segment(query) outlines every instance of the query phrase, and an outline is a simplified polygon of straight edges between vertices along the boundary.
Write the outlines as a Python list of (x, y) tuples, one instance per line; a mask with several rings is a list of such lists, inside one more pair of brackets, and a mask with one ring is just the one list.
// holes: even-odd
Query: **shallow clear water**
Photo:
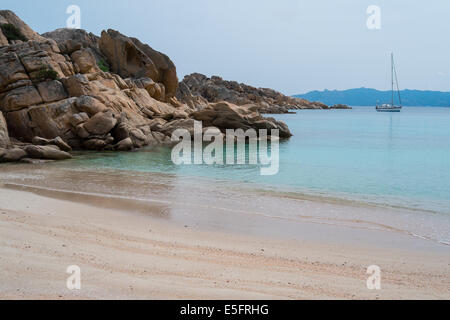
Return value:
[(72, 163), (76, 166), (91, 168), (113, 168), (127, 170), (150, 172), (164, 172), (186, 176), (198, 176), (215, 179), (243, 182), (252, 187), (324, 195), (334, 197), (428, 210), (443, 213), (450, 213), (450, 108), (432, 108), (414, 107), (406, 108), (400, 113), (377, 113), (373, 108), (357, 107), (352, 110), (317, 111), (313, 110), (298, 111), (296, 115), (277, 115), (276, 118), (286, 122), (294, 135), (291, 139), (280, 144), (280, 169), (278, 175), (261, 177), (259, 167), (255, 165), (191, 165), (175, 166), (170, 159), (171, 150), (167, 148), (158, 148), (141, 152), (123, 153), (84, 154)]

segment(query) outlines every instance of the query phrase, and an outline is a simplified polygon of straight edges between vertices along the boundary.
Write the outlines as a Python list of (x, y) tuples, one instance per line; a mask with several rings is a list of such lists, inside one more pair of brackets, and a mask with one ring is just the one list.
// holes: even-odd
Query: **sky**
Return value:
[[(64, 27), (69, 16), (66, 12), (68, 5), (78, 5), (81, 10), (81, 28), (98, 35), (105, 29), (115, 29), (126, 35), (136, 37), (155, 49), (168, 55), (176, 65), (179, 78), (194, 72), (202, 73), (208, 76), (217, 75), (227, 80), (234, 80), (258, 87), (272, 88), (289, 95), (324, 89), (335, 90), (364, 87), (386, 90), (390, 89), (390, 52), (395, 53), (400, 89), (411, 89), (450, 91), (450, 0), (313, 0), (220, 0), (60, 0), (1, 0), (0, 9), (12, 10), (37, 32), (42, 33)], [(380, 29), (368, 29), (367, 20), (372, 16), (366, 12), (371, 4), (380, 8)]]

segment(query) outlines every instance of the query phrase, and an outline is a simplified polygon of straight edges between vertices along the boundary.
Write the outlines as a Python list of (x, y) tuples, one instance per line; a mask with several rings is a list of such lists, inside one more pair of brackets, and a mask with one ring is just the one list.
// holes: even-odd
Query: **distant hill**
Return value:
[[(391, 100), (391, 91), (382, 91), (366, 88), (359, 88), (340, 91), (336, 90), (312, 91), (305, 94), (295, 95), (294, 97), (302, 98), (311, 101), (318, 101), (328, 105), (341, 104), (345, 104), (351, 106), (374, 106), (377, 102), (384, 103), (389, 103)], [(408, 90), (401, 91), (402, 102), (404, 106), (435, 106), (450, 107), (450, 92), (432, 91)], [(398, 104), (398, 97), (396, 92), (395, 99), (395, 103)]]

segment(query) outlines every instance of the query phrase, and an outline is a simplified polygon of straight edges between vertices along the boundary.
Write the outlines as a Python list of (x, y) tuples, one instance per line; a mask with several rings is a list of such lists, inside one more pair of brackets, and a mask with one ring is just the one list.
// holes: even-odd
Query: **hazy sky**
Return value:
[[(67, 18), (66, 9), (72, 3), (81, 7), (81, 28), (99, 35), (103, 29), (111, 28), (138, 38), (152, 47), (167, 54), (176, 64), (180, 80), (184, 75), (194, 72), (221, 76), (225, 79), (248, 83), (255, 86), (274, 88), (286, 94), (304, 93), (311, 90), (334, 89), (345, 89), (364, 86), (385, 89), (389, 89), (389, 55), (391, 51), (395, 53), (401, 88), (450, 91), (450, 0), (423, 1), (419, 0), (277, 0), (156, 0), (68, 0), (1, 0), (1, 9), (11, 9), (39, 33), (65, 27)], [(369, 16), (366, 12), (369, 5), (378, 5), (381, 10), (381, 30), (369, 30), (365, 24)]]

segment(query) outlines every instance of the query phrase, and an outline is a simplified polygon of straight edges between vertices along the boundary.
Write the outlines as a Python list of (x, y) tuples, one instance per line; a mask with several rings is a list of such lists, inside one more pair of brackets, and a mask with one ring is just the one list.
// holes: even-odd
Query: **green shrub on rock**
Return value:
[(25, 42), (28, 41), (28, 40), (17, 27), (12, 24), (2, 24), (0, 27), (3, 33), (9, 42), (15, 40), (20, 40)]
[(48, 66), (46, 67), (42, 67), (38, 74), (38, 78), (44, 80), (57, 80), (58, 78), (58, 73), (50, 67)]
[(98, 67), (104, 72), (109, 72), (110, 70), (109, 68), (103, 59), (100, 59), (97, 64), (98, 64)]

